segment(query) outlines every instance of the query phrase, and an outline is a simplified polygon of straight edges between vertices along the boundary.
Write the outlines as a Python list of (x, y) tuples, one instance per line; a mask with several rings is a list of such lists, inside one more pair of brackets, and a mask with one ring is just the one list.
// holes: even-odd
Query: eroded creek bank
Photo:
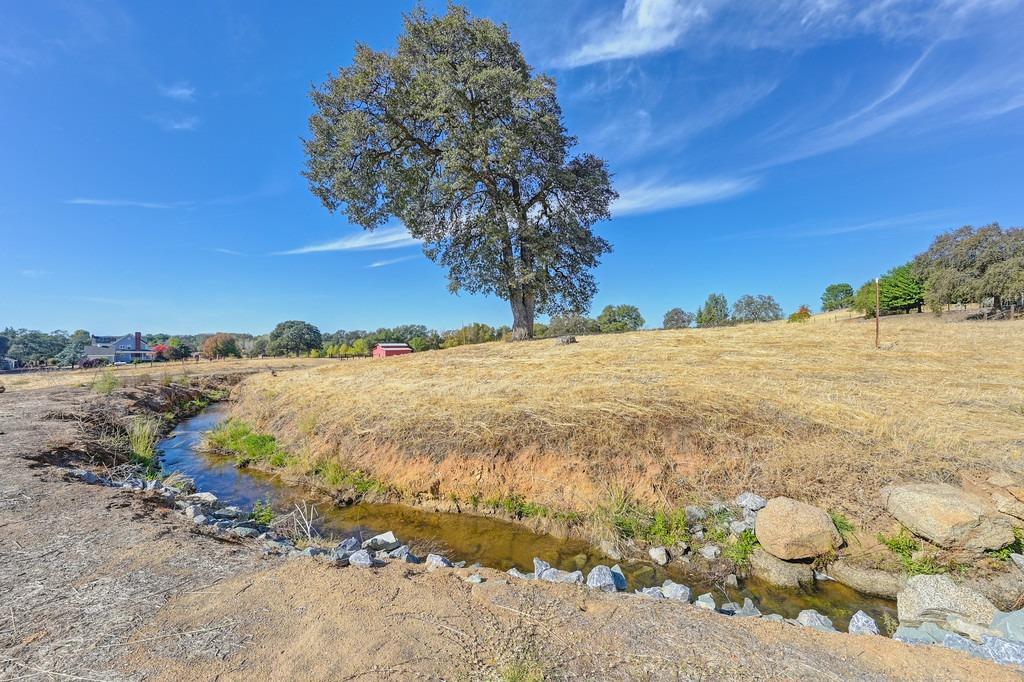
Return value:
[[(367, 538), (390, 530), (403, 541), (457, 560), (505, 571), (514, 567), (526, 572), (533, 571), (533, 557), (539, 557), (558, 569), (588, 573), (595, 565), (611, 563), (601, 553), (579, 538), (564, 539), (534, 532), (521, 525), (493, 517), (430, 511), (398, 504), (361, 503), (339, 508), (306, 488), (285, 483), (276, 476), (247, 468), (238, 468), (233, 459), (203, 452), (200, 446), (206, 433), (227, 418), (228, 406), (222, 402), (179, 424), (160, 444), (162, 470), (168, 473), (177, 471), (193, 479), (198, 489), (215, 494), (220, 503), (248, 510), (258, 503), (268, 503), (277, 513), (287, 513), (305, 502), (316, 503), (318, 529), (326, 536)], [(797, 590), (776, 587), (751, 577), (731, 587), (673, 564), (663, 567), (640, 561), (625, 561), (620, 563), (630, 590), (660, 585), (667, 579), (690, 586), (693, 596), (710, 592), (719, 604), (730, 601), (740, 603), (749, 597), (763, 613), (795, 618), (804, 609), (814, 609), (830, 618), (837, 627), (845, 630), (851, 616), (861, 609), (881, 623), (896, 616), (895, 602), (863, 595), (834, 581), (820, 580), (813, 589)]]

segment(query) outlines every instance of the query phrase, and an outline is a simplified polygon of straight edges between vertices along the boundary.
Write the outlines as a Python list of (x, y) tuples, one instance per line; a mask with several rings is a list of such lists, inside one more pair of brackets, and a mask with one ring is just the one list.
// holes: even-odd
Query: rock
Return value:
[(882, 491), (883, 500), (888, 511), (907, 528), (937, 545), (948, 548), (956, 547), (978, 552), (1002, 547), (1014, 541), (1011, 524), (1003, 517), (998, 516), (996, 511), (984, 498), (947, 484), (937, 483), (917, 483), (885, 487)]
[(996, 663), (1014, 665), (1024, 665), (1024, 644), (990, 636), (984, 636), (982, 647), (989, 657)]
[(880, 631), (874, 619), (872, 618), (862, 610), (858, 610), (851, 618), (848, 628), (849, 634), (868, 634), (879, 635)]
[(575, 336), (568, 335), (566, 336), (559, 336), (556, 341), (556, 345), (565, 345), (578, 343)]
[(237, 519), (242, 516), (242, 512), (238, 507), (228, 506), (213, 511), (212, 516), (219, 519)]
[(726, 512), (730, 512), (731, 516), (731, 510), (728, 504), (724, 502), (720, 501), (714, 501), (709, 504), (708, 510), (713, 514), (720, 514)]
[(1013, 612), (998, 613), (991, 622), (991, 627), (998, 632), (1004, 637), (1015, 641), (1024, 642), (1024, 610), (1011, 611)]
[(722, 613), (728, 615), (733, 615), (740, 610), (740, 606), (734, 602), (725, 602), (718, 610)]
[(716, 559), (720, 556), (721, 552), (720, 548), (716, 545), (711, 544), (703, 546), (699, 551), (699, 554), (708, 560), (712, 560)]
[(702, 508), (698, 506), (686, 506), (684, 510), (686, 521), (690, 523), (703, 520), (707, 517), (706, 511)]
[(1015, 566), (1024, 573), (1024, 555), (1016, 553), (1011, 553), (1010, 558)]
[(363, 549), (367, 549), (371, 551), (390, 551), (398, 548), (401, 544), (396, 538), (393, 533), (389, 531), (375, 536), (363, 542), (361, 546)]
[(742, 535), (743, 532), (749, 530), (753, 530), (755, 526), (755, 522), (744, 520), (737, 520), (729, 523), (729, 528), (731, 533), (737, 536)]
[(349, 565), (359, 568), (369, 568), (375, 566), (375, 560), (368, 550), (360, 549), (360, 550), (353, 552), (348, 558)]
[(962, 618), (964, 621), (988, 625), (998, 611), (990, 601), (979, 593), (969, 588), (957, 585), (948, 575), (917, 575), (909, 578), (905, 586), (897, 595), (897, 603), (898, 617), (901, 624), (916, 625), (926, 622), (944, 623), (950, 616)]
[(540, 559), (535, 557), (533, 560), (534, 564), (534, 573), (538, 578), (547, 570), (551, 567), (549, 563)]
[(653, 561), (660, 566), (665, 566), (669, 561), (669, 554), (665, 547), (661, 546), (654, 547), (649, 550), (649, 555), (652, 561)]
[(635, 591), (636, 594), (658, 600), (666, 599), (661, 587), (653, 586), (655, 587), (648, 587), (636, 590)]
[(586, 565), (589, 560), (588, 554), (583, 553), (579, 553), (572, 558), (573, 564), (577, 570), (582, 570)]
[(101, 478), (93, 472), (83, 469), (70, 470), (69, 475), (78, 479), (88, 484), (97, 484), (101, 483)]
[(713, 597), (709, 592), (701, 595), (695, 600), (694, 605), (698, 607), (714, 611), (716, 608), (716, 604)]
[(758, 514), (755, 530), (758, 541), (765, 550), (778, 558), (786, 560), (812, 558), (829, 552), (842, 545), (842, 538), (828, 514), (817, 507), (786, 497), (775, 497)]
[(1008, 487), (1017, 485), (1017, 481), (1010, 475), (1004, 472), (997, 472), (989, 477), (987, 480), (988, 483), (999, 487)]
[(779, 614), (765, 614), (760, 617), (764, 620), (781, 623), (784, 622), (784, 618)]
[(279, 554), (284, 554), (294, 550), (294, 546), (287, 543), (275, 540), (266, 540), (262, 543), (265, 549), (271, 552)]
[(372, 553), (375, 560), (382, 561), (382, 562), (387, 561), (390, 557), (388, 550), (379, 550)]
[(1003, 633), (1000, 631), (987, 626), (969, 622), (961, 618), (950, 617), (944, 625), (946, 629), (969, 638), (979, 644), (983, 641), (983, 636), (1001, 637)]
[(196, 525), (203, 525), (207, 523), (209, 519), (205, 515), (201, 514), (197, 514), (192, 517), (192, 522)]
[(549, 568), (539, 575), (539, 579), (550, 582), (560, 583), (583, 584), (584, 580), (582, 572), (578, 571), (567, 572), (556, 568)]
[(830, 632), (837, 632), (829, 618), (813, 609), (805, 609), (800, 612), (796, 620), (802, 625), (806, 627), (810, 627), (821, 631)]
[(756, 607), (750, 598), (744, 598), (743, 606), (734, 613), (735, 616), (740, 617), (761, 617), (761, 612)]
[(602, 565), (593, 567), (587, 576), (586, 581), (587, 586), (591, 588), (607, 592), (616, 592), (617, 589), (615, 577), (612, 571), (609, 567)]
[(704, 541), (704, 529), (698, 526), (690, 529), (690, 536), (691, 540), (696, 541)]
[(475, 573), (463, 579), (465, 580), (463, 581), (474, 584), (479, 584), (485, 581), (484, 580), (483, 576), (478, 573)]
[(622, 553), (618, 548), (616, 543), (608, 540), (602, 540), (599, 545), (600, 551), (606, 556), (614, 561), (618, 561), (622, 559)]
[(667, 599), (685, 602), (689, 602), (691, 591), (689, 587), (667, 579), (660, 588), (663, 594)]
[(1002, 490), (996, 490), (991, 493), (991, 498), (997, 511), (1014, 517), (1017, 519), (1024, 519), (1024, 503), (1012, 495)]
[(404, 560), (411, 554), (410, 547), (407, 545), (402, 545), (386, 553), (389, 558)]
[(894, 633), (892, 639), (906, 643), (917, 644), (933, 644), (940, 643), (945, 637), (949, 633), (939, 627), (935, 623), (927, 622), (918, 627), (914, 627), (901, 624)]
[(768, 501), (763, 497), (752, 492), (747, 491), (737, 496), (735, 501), (738, 506), (751, 511), (757, 511), (764, 508)]
[(454, 565), (446, 557), (435, 554), (428, 554), (425, 561), (425, 564), (428, 570), (433, 570), (439, 568), (452, 568)]
[(620, 566), (617, 564), (610, 569), (612, 573), (615, 583), (616, 589), (621, 591), (627, 589), (627, 580)]
[(733, 588), (738, 588), (738, 579), (736, 575), (730, 573), (724, 578), (723, 583), (726, 587)]
[(752, 575), (777, 586), (795, 588), (814, 584), (814, 578), (811, 566), (803, 563), (786, 562), (772, 555), (760, 548), (756, 548), (750, 558), (750, 567)]
[(318, 547), (308, 547), (298, 553), (300, 557), (301, 556), (307, 558), (314, 558), (319, 557), (326, 556), (330, 553), (328, 551), (322, 548)]
[(253, 528), (242, 526), (230, 528), (230, 532), (240, 538), (245, 538), (254, 537), (259, 534), (259, 531)]
[(162, 482), (158, 479), (153, 479), (146, 482), (146, 487), (144, 488), (148, 491), (154, 491), (158, 492), (162, 490), (163, 486)]
[(507, 572), (510, 576), (521, 579), (530, 580), (534, 579), (535, 575), (532, 573), (527, 574), (520, 571), (515, 567), (511, 567)]
[(350, 551), (355, 550), (360, 543), (355, 537), (348, 537), (339, 543), (336, 548), (337, 551)]
[(209, 506), (216, 506), (218, 502), (218, 498), (214, 494), (207, 492), (200, 492), (188, 495), (186, 499), (199, 504)]
[(829, 565), (829, 574), (831, 578), (862, 593), (891, 599), (895, 599), (897, 594), (904, 585), (906, 581), (905, 577), (896, 575), (882, 570), (858, 567), (846, 560), (840, 559)]
[(946, 648), (963, 651), (971, 655), (981, 658), (989, 659), (990, 656), (983, 646), (976, 643), (956, 633), (949, 632), (945, 634), (939, 643)]

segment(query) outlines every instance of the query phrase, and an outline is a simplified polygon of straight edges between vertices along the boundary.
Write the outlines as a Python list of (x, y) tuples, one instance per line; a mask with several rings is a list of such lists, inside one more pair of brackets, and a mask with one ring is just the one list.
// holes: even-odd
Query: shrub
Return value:
[(269, 525), (274, 519), (276, 515), (268, 501), (257, 501), (253, 506), (253, 508), (249, 515), (249, 519), (261, 525)]
[(129, 447), (134, 460), (144, 465), (150, 470), (155, 469), (157, 456), (156, 445), (159, 435), (159, 420), (146, 416), (135, 416), (129, 421), (127, 431)]
[(906, 529), (901, 529), (899, 533), (889, 537), (879, 533), (877, 537), (880, 542), (888, 547), (898, 558), (905, 572), (911, 575), (944, 573), (948, 571), (948, 567), (939, 563), (934, 555), (914, 556), (921, 551), (921, 546)]
[(836, 528), (846, 542), (855, 529), (854, 525), (840, 512), (830, 512), (831, 519)]
[(112, 393), (116, 389), (121, 387), (122, 383), (112, 370), (106, 368), (93, 382), (91, 387), (94, 392), (105, 395)]
[(807, 305), (801, 305), (800, 308), (789, 316), (787, 321), (790, 323), (800, 323), (808, 321), (812, 317), (812, 313)]
[(737, 538), (734, 542), (725, 547), (723, 554), (726, 558), (731, 560), (738, 566), (743, 566), (747, 565), (752, 554), (759, 545), (755, 533), (751, 530), (744, 530)]

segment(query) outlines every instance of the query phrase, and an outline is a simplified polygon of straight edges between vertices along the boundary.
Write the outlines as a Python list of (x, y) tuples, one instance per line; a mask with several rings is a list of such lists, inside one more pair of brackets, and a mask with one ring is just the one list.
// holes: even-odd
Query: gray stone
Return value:
[(308, 547), (298, 553), (301, 557), (312, 558), (327, 556), (329, 553), (328, 551), (322, 548), (318, 547)]
[(265, 549), (271, 552), (279, 554), (284, 554), (294, 550), (294, 546), (287, 543), (275, 540), (266, 540), (262, 543)]
[(521, 579), (527, 580), (531, 580), (535, 578), (535, 574), (531, 573), (524, 573), (515, 567), (511, 567), (507, 572), (510, 576)]
[(761, 613), (750, 598), (744, 598), (743, 605), (740, 609), (733, 614), (738, 617), (760, 617)]
[(997, 613), (991, 622), (991, 627), (1000, 633), (1004, 637), (1016, 641), (1024, 642), (1024, 610), (1017, 610), (1017, 611)]
[(700, 555), (709, 560), (717, 559), (720, 555), (721, 551), (717, 545), (709, 544), (702, 547), (699, 551)]
[(738, 588), (738, 579), (736, 575), (731, 573), (726, 575), (722, 583), (727, 587), (732, 588)]
[(851, 618), (848, 628), (849, 634), (868, 634), (879, 635), (880, 631), (875, 621), (867, 614), (863, 610), (858, 610)]
[(948, 632), (940, 628), (934, 622), (927, 622), (918, 627), (906, 625), (900, 625), (894, 633), (892, 638), (897, 641), (914, 644), (935, 644), (939, 643), (944, 639)]
[(960, 618), (949, 617), (944, 625), (944, 628), (951, 631), (968, 638), (978, 643), (982, 642), (983, 636), (1001, 637), (1004, 634), (999, 630), (983, 625), (966, 621)]
[(433, 570), (439, 568), (452, 568), (454, 565), (446, 557), (435, 554), (428, 554), (425, 561), (425, 564), (428, 570)]
[(253, 528), (242, 526), (231, 528), (230, 532), (240, 538), (248, 538), (257, 536), (260, 532)]
[(752, 511), (757, 511), (765, 507), (767, 503), (767, 501), (764, 497), (748, 491), (741, 494), (736, 498), (736, 504), (745, 509)]
[(859, 567), (846, 560), (840, 559), (829, 565), (829, 577), (859, 592), (870, 595), (894, 599), (905, 584), (907, 578), (878, 569)]
[(602, 540), (599, 545), (600, 551), (606, 556), (614, 561), (621, 560), (622, 554), (616, 543), (608, 540)]
[(1016, 553), (1011, 553), (1010, 558), (1015, 566), (1024, 573), (1024, 555)]
[(202, 509), (199, 505), (193, 504), (185, 506), (184, 511), (186, 518), (192, 518), (202, 513)]
[(407, 545), (402, 545), (386, 553), (390, 559), (391, 558), (403, 560), (411, 553), (410, 547)]
[(886, 487), (882, 491), (883, 500), (889, 512), (914, 533), (921, 536), (942, 547), (951, 548), (962, 548), (977, 552), (1000, 548), (1014, 541), (1012, 528), (1007, 518), (1000, 515), (985, 498), (944, 483), (916, 483)]
[(534, 566), (534, 574), (539, 577), (547, 570), (552, 566), (545, 561), (535, 557), (533, 560)]
[(479, 584), (485, 581), (484, 580), (483, 576), (478, 573), (475, 573), (463, 579), (465, 580), (463, 581), (474, 584)]
[(371, 551), (390, 551), (398, 548), (401, 544), (396, 538), (392, 532), (388, 532), (377, 535), (363, 542), (361, 546), (363, 549), (367, 549)]
[(582, 572), (578, 571), (567, 572), (556, 568), (549, 568), (539, 575), (540, 579), (548, 582), (578, 584), (583, 584), (584, 580)]
[(766, 620), (768, 621), (782, 623), (785, 619), (779, 614), (765, 614), (761, 616), (761, 620)]
[(705, 536), (704, 535), (704, 529), (699, 526), (695, 526), (690, 529), (690, 536), (691, 540), (696, 541), (703, 541)]
[(714, 501), (709, 504), (708, 510), (713, 514), (721, 514), (725, 512), (730, 512), (731, 515), (731, 510), (728, 504), (724, 502), (720, 501)]
[(192, 522), (196, 525), (203, 525), (207, 523), (209, 519), (205, 515), (201, 514), (197, 514), (192, 517)]
[(616, 592), (617, 589), (615, 577), (611, 569), (603, 564), (593, 567), (587, 576), (586, 583), (588, 587), (608, 592)]
[(990, 655), (983, 645), (978, 644), (958, 634), (950, 632), (945, 634), (940, 643), (943, 647), (951, 649), (963, 651), (976, 657), (989, 659)]
[(350, 565), (359, 568), (369, 568), (374, 566), (375, 562), (373, 557), (368, 550), (362, 549), (354, 552), (347, 558)]
[(704, 520), (707, 516), (706, 510), (698, 506), (686, 506), (684, 511), (687, 522), (693, 523), (692, 522)]
[(239, 519), (242, 515), (242, 511), (237, 507), (231, 506), (227, 506), (213, 511), (212, 514), (215, 518), (224, 519)]
[(698, 608), (702, 608), (714, 611), (716, 608), (716, 604), (713, 596), (708, 592), (697, 597), (694, 603)]
[(796, 620), (803, 626), (827, 632), (837, 632), (829, 618), (813, 609), (805, 609), (800, 612)]
[(943, 623), (950, 617), (958, 617), (968, 622), (988, 625), (997, 613), (995, 606), (981, 594), (969, 588), (958, 585), (947, 575), (917, 575), (909, 578), (905, 586), (897, 595), (897, 609), (900, 623), (913, 626), (925, 622), (934, 622)]
[(101, 480), (99, 476), (92, 472), (84, 469), (70, 470), (69, 475), (89, 484), (100, 484)]
[(461, 561), (457, 562), (453, 562), (452, 567), (457, 568), (461, 568), (465, 567), (466, 563), (466, 561)]
[(153, 479), (146, 482), (146, 487), (144, 488), (148, 491), (155, 491), (160, 492), (163, 488), (163, 483), (158, 479)]
[(734, 602), (725, 602), (718, 610), (722, 613), (728, 615), (733, 615), (740, 610), (740, 606)]
[(1001, 664), (1018, 665), (1024, 665), (1024, 644), (990, 636), (985, 636), (983, 639), (983, 648), (988, 655), (993, 661)]
[(672, 600), (680, 601), (688, 603), (691, 595), (691, 591), (689, 587), (685, 585), (676, 583), (672, 580), (666, 579), (661, 587), (661, 591), (666, 598)]
[(662, 600), (665, 599), (665, 595), (660, 587), (655, 586), (635, 590), (636, 594), (658, 600)]
[(208, 506), (215, 506), (218, 502), (218, 498), (214, 494), (208, 492), (192, 493), (186, 498), (189, 500), (196, 503)]
[(739, 537), (745, 531), (753, 531), (755, 526), (754, 522), (745, 520), (737, 520), (729, 523), (729, 528), (731, 533)]
[(615, 582), (616, 589), (621, 591), (627, 589), (627, 580), (620, 566), (617, 564), (610, 568)]
[(665, 547), (661, 546), (650, 548), (649, 553), (650, 559), (660, 566), (665, 566), (669, 561), (669, 554)]
[(360, 544), (357, 538), (353, 537), (348, 537), (343, 540), (337, 545), (336, 549), (342, 551), (351, 551), (356, 549)]
[(387, 561), (390, 557), (388, 550), (378, 550), (373, 553), (374, 558), (379, 561)]

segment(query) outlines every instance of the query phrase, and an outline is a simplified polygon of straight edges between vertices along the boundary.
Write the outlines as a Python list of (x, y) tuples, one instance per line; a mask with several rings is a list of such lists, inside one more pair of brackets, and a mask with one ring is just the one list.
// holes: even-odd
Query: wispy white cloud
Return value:
[(196, 91), (195, 87), (186, 82), (179, 82), (171, 85), (163, 85), (159, 86), (160, 94), (165, 97), (181, 101), (191, 101), (195, 98)]
[(104, 207), (124, 207), (154, 209), (164, 209), (179, 208), (185, 205), (181, 203), (172, 203), (154, 202), (124, 199), (113, 199), (83, 198), (79, 197), (68, 200), (64, 203), (75, 205), (99, 206)]
[(45, 277), (53, 273), (47, 270), (31, 269), (23, 269), (19, 271), (20, 276), (21, 275), (28, 278), (38, 278)]
[(720, 178), (694, 181), (674, 182), (649, 181), (625, 187), (612, 207), (613, 215), (617, 216), (646, 213), (725, 200), (753, 190), (758, 186), (758, 179), (750, 176), (740, 178)]
[(417, 255), (406, 256), (397, 258), (374, 261), (367, 266), (369, 268), (376, 268), (383, 267), (407, 261), (417, 258)]
[(364, 231), (329, 242), (301, 247), (271, 254), (275, 255), (297, 255), (315, 253), (339, 251), (376, 250), (399, 248), (421, 244), (420, 240), (413, 238), (403, 226), (389, 226), (370, 231)]
[(235, 256), (241, 256), (245, 255), (245, 254), (236, 250), (225, 248), (213, 248), (212, 251), (223, 254)]
[(787, 238), (794, 239), (827, 237), (866, 232), (880, 232), (948, 226), (955, 217), (954, 211), (947, 209), (937, 209), (881, 218), (851, 222), (824, 222), (816, 225), (800, 224), (768, 229), (733, 232), (721, 235), (720, 239), (744, 239), (754, 237)]
[(170, 131), (186, 131), (190, 132), (195, 130), (199, 127), (201, 120), (199, 116), (190, 115), (188, 116), (155, 116), (151, 119), (165, 130)]

